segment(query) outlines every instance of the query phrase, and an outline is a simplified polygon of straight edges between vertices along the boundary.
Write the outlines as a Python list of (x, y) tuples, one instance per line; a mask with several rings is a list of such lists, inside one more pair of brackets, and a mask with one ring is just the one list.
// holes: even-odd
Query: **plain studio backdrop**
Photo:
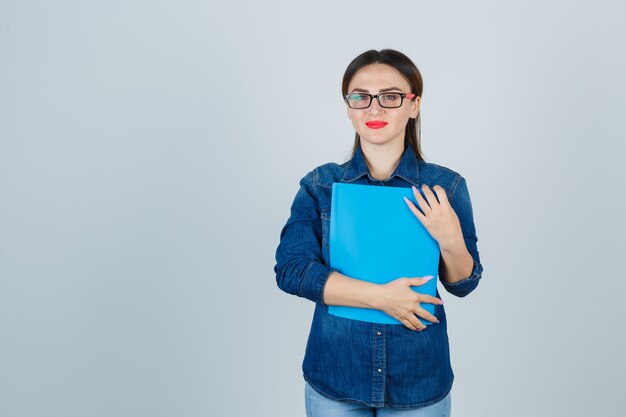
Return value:
[(275, 250), (301, 177), (320, 163), (346, 161), (354, 133), (340, 95), (341, 76), (351, 59), (368, 49), (395, 48), (411, 56), (423, 74), (422, 139), (426, 160), (455, 169), (468, 180), (485, 274), (477, 290), (462, 300), (442, 291), (448, 314), (452, 362), (456, 377), (452, 392), (454, 417), (622, 415), (626, 348), (623, 303), (625, 290), (626, 134), (626, 6), (620, 1), (271, 1), (267, 2), (163, 1), (0, 1), (0, 417), (227, 416), (304, 416), (301, 365), (314, 304), (278, 290), (273, 270)]

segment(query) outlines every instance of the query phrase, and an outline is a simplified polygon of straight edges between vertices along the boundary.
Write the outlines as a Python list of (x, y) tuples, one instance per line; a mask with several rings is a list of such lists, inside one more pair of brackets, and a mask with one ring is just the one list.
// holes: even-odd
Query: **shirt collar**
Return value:
[[(419, 171), (418, 162), (414, 153), (411, 147), (407, 145), (402, 155), (399, 163), (393, 173), (386, 181), (390, 180), (397, 176), (409, 182), (417, 187), (419, 186)], [(360, 144), (356, 149), (353, 157), (349, 162), (343, 178), (343, 182), (352, 182), (366, 174), (370, 179), (375, 180), (371, 175), (364, 158)]]

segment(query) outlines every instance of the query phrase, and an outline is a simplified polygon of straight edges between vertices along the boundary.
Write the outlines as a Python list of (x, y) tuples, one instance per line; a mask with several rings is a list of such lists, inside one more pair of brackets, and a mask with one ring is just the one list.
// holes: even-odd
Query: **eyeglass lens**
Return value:
[[(361, 109), (369, 107), (371, 103), (372, 97), (371, 95), (359, 93), (353, 93), (348, 96), (347, 100), (350, 107), (356, 109)], [(377, 98), (381, 107), (388, 108), (396, 108), (401, 106), (402, 102), (402, 95), (398, 93), (386, 93), (380, 94)]]

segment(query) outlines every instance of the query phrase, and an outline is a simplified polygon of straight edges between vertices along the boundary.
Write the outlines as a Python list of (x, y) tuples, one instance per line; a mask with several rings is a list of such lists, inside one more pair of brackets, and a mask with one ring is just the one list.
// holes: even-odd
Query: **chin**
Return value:
[(394, 142), (394, 138), (384, 137), (379, 137), (381, 136), (375, 137), (368, 137), (361, 135), (360, 136), (361, 140), (368, 143), (375, 145), (383, 145), (388, 144)]

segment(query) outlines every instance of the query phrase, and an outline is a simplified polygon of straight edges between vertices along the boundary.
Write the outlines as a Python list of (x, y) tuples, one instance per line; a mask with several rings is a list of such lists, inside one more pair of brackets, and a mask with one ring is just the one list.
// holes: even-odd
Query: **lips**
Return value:
[(365, 123), (366, 126), (372, 129), (379, 129), (384, 127), (389, 123), (382, 121), (370, 121)]

